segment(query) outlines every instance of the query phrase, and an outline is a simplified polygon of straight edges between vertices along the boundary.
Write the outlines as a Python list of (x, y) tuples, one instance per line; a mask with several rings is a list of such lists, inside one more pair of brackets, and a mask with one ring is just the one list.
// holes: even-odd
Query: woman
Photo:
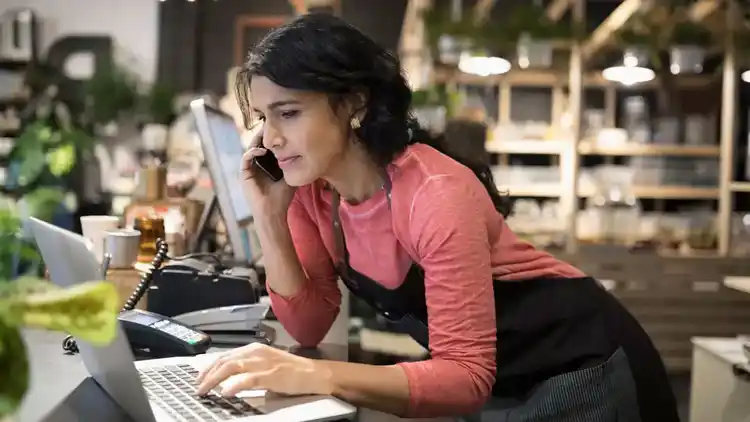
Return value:
[[(423, 142), (409, 115), (411, 92), (402, 74), (398, 60), (359, 31), (334, 16), (315, 14), (300, 17), (270, 33), (256, 46), (238, 77), (237, 94), (247, 123), (253, 116), (263, 121), (262, 132), (244, 159), (246, 186), (265, 259), (267, 285), (276, 317), (301, 345), (314, 347), (321, 341), (339, 311), (340, 295), (336, 281), (340, 276), (350, 291), (406, 330), (431, 352), (430, 360), (387, 366), (308, 360), (272, 348), (253, 345), (228, 353), (201, 374), (199, 392), (205, 392), (231, 377), (223, 392), (229, 396), (243, 389), (262, 388), (289, 394), (332, 394), (354, 404), (396, 414), (417, 417), (468, 415), (483, 409), (482, 418), (495, 421), (678, 421), (675, 403), (660, 357), (639, 325), (615, 299), (577, 269), (519, 240), (503, 220), (502, 201), (486, 168), (470, 169)], [(274, 154), (284, 172), (284, 181), (273, 183), (254, 167), (253, 158), (266, 153)]]

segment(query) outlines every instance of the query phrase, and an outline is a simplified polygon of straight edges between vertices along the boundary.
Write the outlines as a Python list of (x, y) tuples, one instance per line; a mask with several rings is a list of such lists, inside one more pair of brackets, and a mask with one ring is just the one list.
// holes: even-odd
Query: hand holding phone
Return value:
[(245, 179), (249, 179), (254, 178), (258, 170), (272, 181), (277, 182), (283, 179), (283, 173), (274, 154), (267, 149), (262, 145), (264, 131), (263, 126), (257, 127), (250, 131), (254, 131), (250, 144), (250, 148), (243, 158), (243, 171)]

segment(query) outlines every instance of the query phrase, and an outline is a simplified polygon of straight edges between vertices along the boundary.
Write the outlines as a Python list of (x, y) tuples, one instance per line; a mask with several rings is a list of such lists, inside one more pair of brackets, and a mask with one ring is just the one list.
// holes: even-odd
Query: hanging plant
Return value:
[(618, 43), (624, 47), (632, 47), (644, 49), (650, 49), (651, 45), (653, 44), (652, 39), (650, 34), (642, 30), (639, 30), (632, 27), (628, 27), (617, 32), (616, 36)]
[(531, 38), (535, 40), (542, 40), (547, 41), (563, 39), (571, 39), (574, 35), (573, 26), (563, 22), (553, 21), (547, 17), (545, 9), (533, 3), (525, 3), (516, 7), (502, 24), (509, 37), (516, 41), (518, 41), (522, 35), (526, 34)]
[(471, 16), (454, 21), (451, 15), (447, 10), (435, 7), (425, 10), (422, 16), (425, 28), (428, 47), (437, 57), (447, 46), (444, 41), (450, 40), (455, 48), (463, 51), (477, 50), (492, 54), (512, 52), (516, 49), (519, 41), (547, 42), (561, 40), (567, 40), (583, 36), (585, 32), (565, 22), (556, 22), (548, 19), (543, 8), (534, 4), (522, 4), (517, 7), (502, 20), (495, 20), (477, 24)]
[(167, 85), (158, 83), (153, 85), (141, 99), (141, 111), (146, 122), (164, 125), (170, 125), (176, 116), (175, 105), (176, 91)]
[(439, 58), (441, 62), (445, 63), (456, 64), (460, 56), (465, 50), (473, 48), (482, 37), (481, 33), (482, 27), (474, 24), (471, 20), (464, 18), (458, 20), (454, 20), (450, 13), (445, 10), (434, 7), (423, 11), (423, 18), (428, 46), (433, 56)]
[(450, 117), (454, 116), (460, 99), (457, 93), (449, 91), (444, 85), (437, 85), (424, 90), (420, 90), (412, 92), (412, 108), (414, 109), (426, 107), (445, 107), (447, 116)]
[(694, 46), (706, 48), (710, 46), (713, 40), (713, 35), (708, 29), (692, 22), (682, 22), (675, 25), (671, 33), (670, 42), (671, 45), (690, 46)]

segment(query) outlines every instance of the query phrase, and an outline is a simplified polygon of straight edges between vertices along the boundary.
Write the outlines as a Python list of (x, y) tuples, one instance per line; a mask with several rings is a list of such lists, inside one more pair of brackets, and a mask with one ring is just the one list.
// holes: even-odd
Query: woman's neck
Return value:
[(340, 161), (328, 171), (324, 178), (339, 194), (345, 201), (356, 204), (362, 202), (373, 196), (382, 189), (384, 183), (382, 172), (360, 145), (353, 145), (344, 155)]

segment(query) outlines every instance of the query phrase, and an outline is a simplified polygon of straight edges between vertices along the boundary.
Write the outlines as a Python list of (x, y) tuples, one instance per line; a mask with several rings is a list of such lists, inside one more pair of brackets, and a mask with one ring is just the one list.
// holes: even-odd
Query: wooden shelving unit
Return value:
[[(723, 60), (720, 73), (678, 77), (674, 82), (683, 90), (721, 90), (719, 132), (718, 145), (668, 145), (628, 143), (624, 145), (605, 147), (586, 138), (581, 127), (584, 104), (584, 89), (595, 88), (603, 91), (606, 127), (615, 127), (618, 86), (603, 79), (600, 72), (587, 70), (587, 62), (610, 47), (617, 31), (638, 13), (659, 6), (655, 0), (623, 0), (587, 39), (558, 46), (569, 52), (569, 61), (563, 69), (512, 71), (504, 75), (487, 77), (469, 75), (450, 69), (436, 68), (429, 83), (457, 86), (468, 85), (494, 88), (497, 93), (498, 125), (511, 123), (510, 106), (513, 87), (543, 87), (551, 89), (552, 126), (559, 121), (565, 107), (573, 122), (567, 136), (543, 140), (507, 139), (490, 139), (486, 149), (506, 164), (512, 156), (526, 156), (539, 161), (547, 159), (560, 168), (560, 182), (507, 186), (498, 180), (499, 188), (513, 196), (559, 199), (566, 221), (565, 249), (553, 253), (588, 273), (612, 285), (612, 292), (621, 299), (651, 335), (671, 370), (689, 369), (692, 335), (731, 336), (750, 331), (750, 296), (724, 286), (724, 276), (747, 276), (750, 271), (750, 259), (732, 256), (730, 251), (731, 223), (735, 194), (750, 193), (750, 181), (734, 181), (735, 152), (738, 127), (739, 64), (735, 45), (729, 36), (721, 49)], [(720, 163), (719, 181), (717, 186), (634, 186), (633, 193), (640, 198), (657, 200), (710, 201), (718, 205), (718, 248), (714, 251), (639, 251), (586, 244), (577, 239), (577, 217), (581, 200), (595, 193), (589, 187), (578, 184), (583, 161), (599, 157), (607, 163), (627, 157), (715, 159)], [(731, 28), (740, 14), (732, 0), (696, 0), (689, 10), (689, 16), (695, 21), (710, 21)], [(569, 14), (573, 22), (584, 22), (586, 5), (584, 0), (551, 0), (547, 7), (547, 16), (557, 21)], [(419, 42), (417, 13), (429, 0), (410, 0), (403, 37), (411, 47), (403, 51), (413, 51)], [(418, 75), (418, 61), (412, 54), (409, 59), (415, 70), (406, 72)], [(637, 86), (639, 90), (654, 87), (659, 80)]]
[[(454, 68), (439, 67), (434, 69), (430, 83), (454, 86), (477, 86), (492, 87), (497, 90), (497, 125), (511, 124), (511, 97), (513, 88), (545, 87), (551, 90), (551, 129), (555, 130), (565, 106), (574, 123), (564, 139), (526, 140), (491, 139), (486, 146), (489, 153), (500, 155), (500, 164), (507, 164), (510, 156), (550, 156), (552, 164), (559, 165), (561, 184), (525, 184), (521, 186), (509, 186), (498, 180), (499, 186), (511, 196), (549, 198), (559, 198), (565, 213), (568, 217), (566, 246), (568, 254), (577, 251), (576, 216), (579, 209), (579, 199), (593, 195), (591, 188), (578, 186), (582, 160), (587, 157), (602, 157), (607, 164), (620, 157), (716, 158), (721, 164), (719, 186), (635, 186), (634, 193), (638, 198), (660, 200), (697, 200), (716, 201), (719, 205), (718, 256), (729, 256), (729, 252), (733, 192), (750, 192), (750, 182), (734, 182), (731, 177), (734, 163), (734, 146), (737, 130), (736, 110), (737, 106), (738, 76), (734, 47), (730, 40), (723, 46), (724, 60), (721, 73), (679, 75), (673, 82), (681, 89), (690, 90), (722, 88), (721, 109), (721, 131), (719, 145), (683, 145), (633, 144), (604, 147), (583, 136), (581, 125), (584, 104), (584, 90), (594, 88), (603, 91), (607, 127), (615, 127), (618, 90), (630, 89), (604, 79), (600, 71), (587, 69), (587, 62), (611, 47), (617, 31), (628, 23), (638, 13), (652, 10), (660, 5), (652, 0), (624, 0), (585, 40), (561, 43), (556, 47), (571, 53), (565, 68), (555, 67), (545, 70), (512, 70), (506, 74), (494, 76), (479, 76), (463, 73)], [(729, 10), (733, 3), (728, 0), (696, 0), (687, 13), (694, 21), (717, 20), (722, 14), (726, 15), (727, 25), (737, 13)], [(585, 21), (586, 0), (554, 0), (547, 3), (547, 16), (557, 21), (568, 13), (574, 23)], [(639, 91), (655, 88), (660, 81), (656, 80), (636, 86)], [(475, 7), (487, 15), (491, 2), (477, 2)], [(415, 44), (414, 36), (404, 38)]]

